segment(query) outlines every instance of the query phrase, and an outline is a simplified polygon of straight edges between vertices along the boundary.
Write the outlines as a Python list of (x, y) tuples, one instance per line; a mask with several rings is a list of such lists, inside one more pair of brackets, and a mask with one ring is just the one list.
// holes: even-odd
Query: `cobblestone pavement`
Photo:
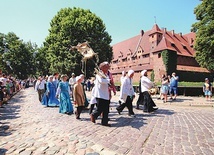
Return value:
[[(110, 110), (110, 123), (112, 127), (100, 126), (101, 120), (97, 120), (96, 124), (90, 122), (88, 111), (85, 111), (81, 116), (82, 120), (76, 120), (74, 115), (66, 115), (58, 113), (58, 107), (48, 108), (41, 105), (38, 101), (36, 92), (31, 88), (23, 89), (11, 99), (4, 109), (0, 109), (0, 154), (15, 155), (40, 155), (44, 154), (51, 155), (121, 155), (125, 154), (130, 155), (192, 155), (214, 155), (214, 113), (213, 102), (205, 102), (203, 98), (184, 97), (178, 96), (177, 102), (169, 102), (165, 104), (160, 100), (156, 100), (156, 96), (153, 97), (159, 108), (155, 113), (143, 113), (143, 111), (134, 109), (136, 116), (135, 118), (128, 116), (128, 112), (125, 108), (121, 115), (117, 114), (116, 110), (118, 95), (113, 97)], [(86, 92), (89, 99), (90, 93)]]

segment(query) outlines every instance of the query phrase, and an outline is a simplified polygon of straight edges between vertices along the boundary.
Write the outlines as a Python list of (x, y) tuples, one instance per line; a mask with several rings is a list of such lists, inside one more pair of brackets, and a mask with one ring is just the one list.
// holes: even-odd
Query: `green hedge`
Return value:
[(210, 82), (213, 82), (214, 74), (212, 73), (203, 73), (193, 72), (181, 71), (177, 71), (176, 73), (179, 77), (179, 81), (183, 81), (194, 82), (204, 82), (205, 78), (209, 78)]

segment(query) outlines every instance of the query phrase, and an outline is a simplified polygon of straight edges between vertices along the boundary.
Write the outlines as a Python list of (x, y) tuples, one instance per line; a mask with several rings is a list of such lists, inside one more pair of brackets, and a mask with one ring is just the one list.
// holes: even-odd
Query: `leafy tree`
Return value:
[(39, 48), (35, 51), (34, 56), (34, 62), (36, 69), (35, 67), (36, 71), (36, 74), (37, 76), (42, 75), (48, 75), (49, 73), (49, 63), (47, 61), (47, 53), (45, 51), (47, 50), (43, 47), (42, 47), (40, 48)]
[(29, 42), (27, 43), (22, 43), (24, 42), (17, 37), (15, 33), (10, 32), (6, 35), (2, 34), (0, 34), (0, 66), (4, 73), (11, 74), (18, 77), (18, 78), (23, 79), (27, 78), (29, 76), (34, 74), (34, 68), (33, 57), (34, 45)]
[(194, 47), (196, 51), (196, 59), (200, 66), (207, 68), (209, 70), (213, 71), (214, 69), (214, 24), (214, 1), (212, 0), (203, 0), (201, 4), (200, 4), (195, 8), (194, 13), (196, 15), (196, 19), (199, 21), (192, 25), (192, 31), (196, 32), (196, 38)]
[[(111, 41), (111, 38), (107, 32), (103, 21), (89, 10), (85, 10), (80, 8), (65, 8), (60, 10), (57, 14), (51, 21), (50, 25), (49, 34), (46, 39), (44, 43), (44, 52), (46, 52), (47, 60), (50, 65), (49, 72), (56, 72), (65, 73), (69, 75), (73, 72), (80, 75), (81, 71), (80, 68), (82, 67), (81, 62), (82, 57), (80, 53), (76, 51), (71, 51), (70, 48), (71, 46), (75, 46), (79, 43), (83, 42), (88, 41), (90, 45), (93, 49), (98, 54), (100, 62), (105, 61), (111, 61), (112, 57), (112, 49), (110, 45)], [(91, 60), (87, 60), (87, 75), (92, 73), (94, 66)]]

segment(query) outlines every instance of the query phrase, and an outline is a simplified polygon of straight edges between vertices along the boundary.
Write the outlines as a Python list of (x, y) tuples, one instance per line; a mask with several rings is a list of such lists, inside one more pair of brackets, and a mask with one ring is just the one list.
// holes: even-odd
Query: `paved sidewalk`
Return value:
[[(214, 113), (213, 102), (207, 103), (204, 98), (195, 98), (178, 96), (176, 102), (169, 102), (165, 104), (160, 100), (156, 100), (157, 96), (152, 97), (159, 108), (155, 113), (143, 113), (143, 111), (134, 109), (137, 118), (128, 117), (126, 108), (119, 116), (115, 108), (117, 104), (119, 93), (113, 97), (110, 109), (110, 123), (112, 127), (100, 126), (101, 120), (97, 120), (96, 124), (91, 123), (87, 110), (81, 116), (82, 120), (76, 120), (74, 115), (64, 115), (58, 113), (59, 108), (47, 108), (41, 105), (38, 101), (36, 92), (32, 88), (28, 88), (16, 94), (5, 107), (4, 109), (0, 109), (0, 154), (15, 155), (40, 155), (44, 154), (49, 155), (122, 155), (126, 154), (129, 155), (192, 155), (214, 155)], [(90, 92), (86, 92), (89, 99), (90, 97)], [(136, 102), (137, 96), (134, 102)]]

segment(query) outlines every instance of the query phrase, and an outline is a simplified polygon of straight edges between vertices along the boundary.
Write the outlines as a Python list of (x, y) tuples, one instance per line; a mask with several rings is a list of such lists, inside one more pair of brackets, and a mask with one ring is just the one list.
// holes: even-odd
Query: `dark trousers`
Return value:
[(82, 111), (84, 108), (84, 106), (78, 106), (76, 109), (75, 114), (77, 119), (81, 118), (80, 117), (80, 115)]
[(97, 104), (92, 104), (91, 105), (89, 110), (89, 114), (93, 114), (92, 113), (94, 109), (94, 106), (96, 105), (97, 108)]
[(122, 112), (125, 107), (127, 107), (129, 112), (129, 115), (134, 115), (132, 101), (133, 101), (130, 96), (127, 96), (126, 102), (124, 103), (123, 103), (116, 108), (119, 112)]
[(143, 97), (144, 108), (143, 111), (147, 112), (151, 112), (155, 110), (152, 108), (156, 106), (149, 93), (148, 92), (147, 90), (146, 92), (144, 92), (142, 93)]
[(100, 99), (102, 98), (96, 98), (97, 102), (97, 107), (96, 109), (92, 114), (96, 120), (98, 117), (99, 116), (100, 116), (102, 112), (102, 119), (101, 124), (103, 125), (107, 125), (108, 123), (108, 118), (109, 110), (110, 100)]
[(143, 105), (144, 97), (143, 98), (143, 94), (144, 93), (140, 92), (136, 105), (137, 108), (139, 108), (139, 105)]
[(45, 89), (38, 89), (38, 95), (40, 103), (42, 100), (42, 98), (45, 92)]

